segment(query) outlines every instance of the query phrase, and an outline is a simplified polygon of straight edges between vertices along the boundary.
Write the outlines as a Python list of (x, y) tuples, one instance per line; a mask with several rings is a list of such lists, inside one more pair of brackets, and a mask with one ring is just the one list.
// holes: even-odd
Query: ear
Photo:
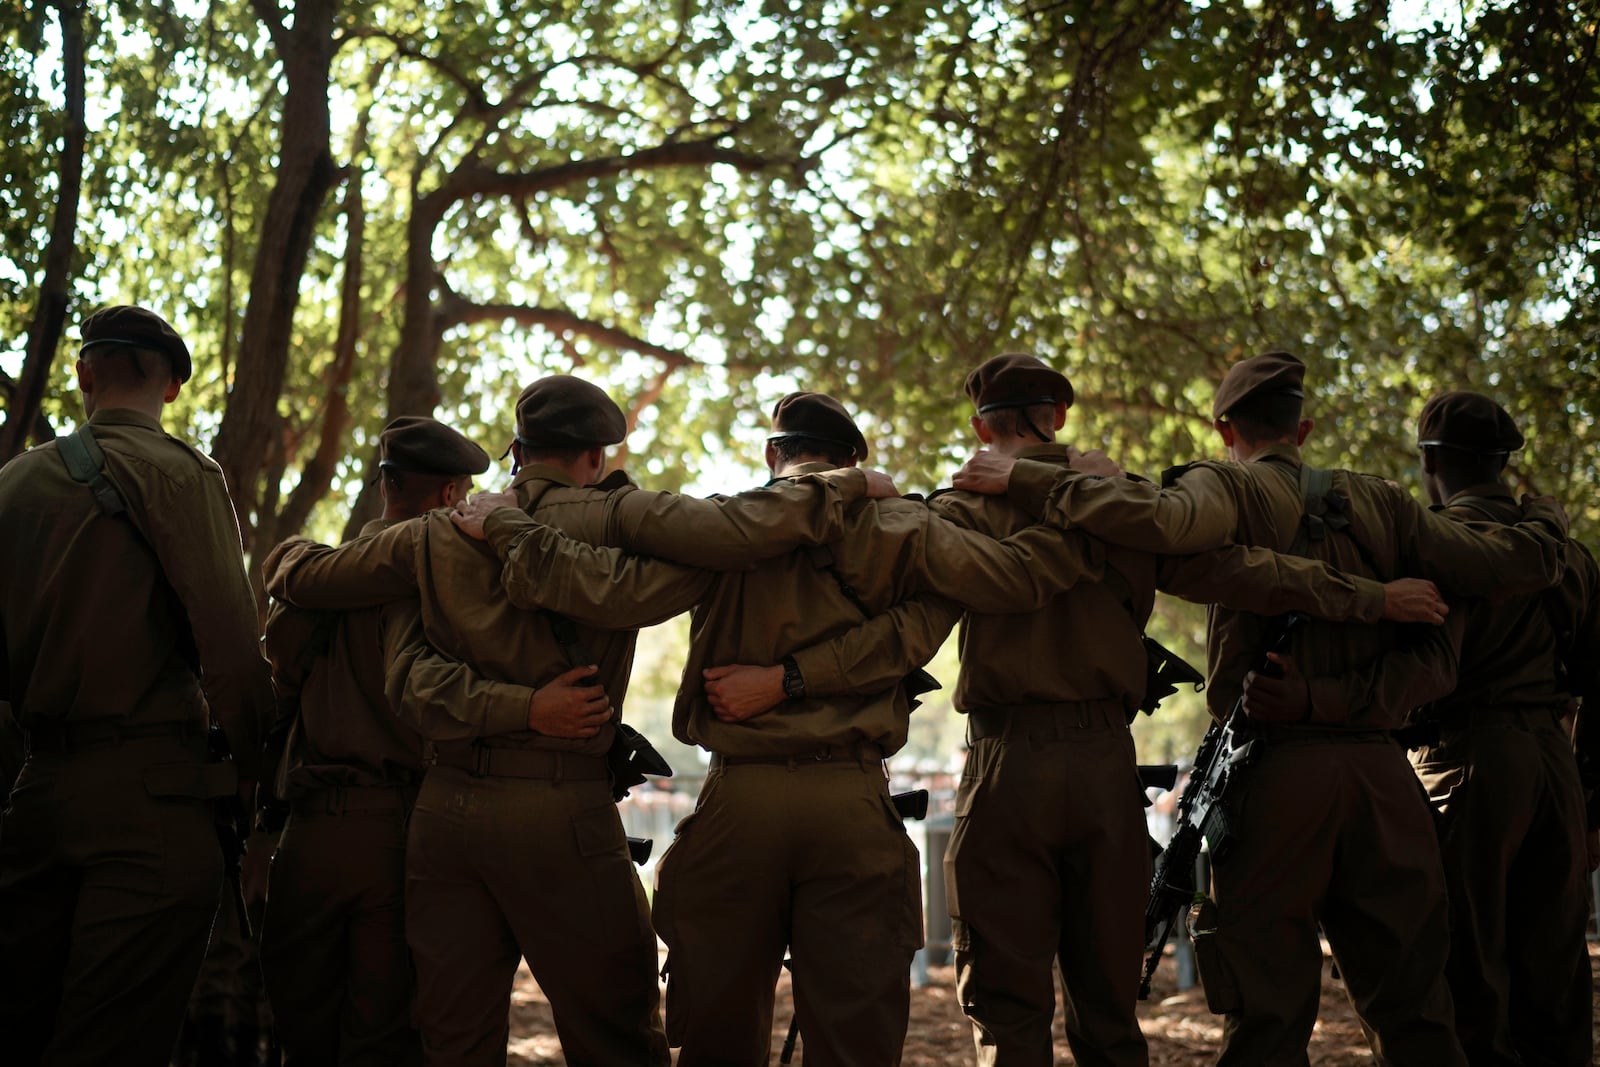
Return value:
[(1297, 430), (1296, 445), (1301, 447), (1309, 436), (1314, 426), (1314, 420), (1307, 418), (1300, 420)]
[(163, 404), (170, 404), (175, 400), (181, 391), (182, 383), (175, 375), (169, 382), (163, 393)]
[(1437, 455), (1434, 449), (1428, 447), (1424, 447), (1420, 449), (1422, 468), (1424, 473), (1428, 475), (1436, 475), (1438, 471)]
[(992, 430), (981, 416), (975, 414), (970, 417), (970, 425), (981, 443), (985, 445), (992, 444), (994, 435)]
[(770, 471), (775, 473), (778, 461), (778, 454), (775, 445), (770, 441), (766, 443), (764, 451), (764, 457), (766, 465)]
[(1231, 450), (1236, 440), (1236, 433), (1231, 424), (1219, 418), (1212, 423), (1214, 429), (1222, 440), (1224, 447)]
[(1066, 418), (1067, 404), (1064, 402), (1058, 402), (1056, 406), (1053, 425), (1054, 430), (1059, 431), (1063, 429)]
[(440, 488), (438, 507), (452, 507), (461, 499), (465, 492), (464, 481), (459, 479), (447, 482)]
[(75, 371), (80, 391), (85, 393), (92, 392), (94, 387), (94, 373), (92, 365), (86, 360), (80, 358), (75, 361)]

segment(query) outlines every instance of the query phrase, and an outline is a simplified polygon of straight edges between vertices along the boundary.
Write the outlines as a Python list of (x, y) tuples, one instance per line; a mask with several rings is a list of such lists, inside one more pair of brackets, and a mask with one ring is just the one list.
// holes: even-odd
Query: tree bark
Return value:
[(66, 120), (58, 171), (58, 192), (38, 301), (30, 326), (22, 375), (8, 402), (6, 422), (0, 430), (0, 464), (21, 452), (27, 444), (30, 428), (36, 441), (53, 436), (42, 414), (42, 403), (65, 323), (82, 179), (86, 134), (85, 111), (85, 46), (83, 28), (83, 5), (75, 0), (57, 0), (56, 9), (62, 33)]
[(347, 241), (341, 290), (341, 313), (334, 360), (329, 375), (318, 444), (276, 522), (274, 541), (300, 533), (315, 504), (328, 494), (339, 459), (345, 454), (346, 435), (350, 422), (348, 390), (354, 372), (361, 317), (360, 293), (363, 280), (365, 215), (359, 171), (352, 171), (346, 188)]
[(286, 26), (274, 0), (254, 0), (254, 5), (277, 47), (287, 87), (279, 127), (279, 164), (262, 225), (239, 346), (236, 373), (213, 450), (234, 499), (247, 553), (252, 546), (261, 491), (258, 484), (269, 437), (280, 432), (279, 401), (286, 375), (294, 314), (317, 219), (339, 174), (330, 149), (331, 120), (328, 93), (331, 62), (337, 47), (332, 30), (339, 0), (296, 0), (292, 26)]

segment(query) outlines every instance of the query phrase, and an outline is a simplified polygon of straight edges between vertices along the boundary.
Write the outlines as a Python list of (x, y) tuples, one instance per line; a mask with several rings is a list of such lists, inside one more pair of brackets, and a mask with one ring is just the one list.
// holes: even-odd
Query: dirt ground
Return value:
[[(1177, 994), (1170, 954), (1157, 974), (1151, 1000), (1141, 1007), (1142, 1026), (1150, 1044), (1152, 1064), (1158, 1067), (1196, 1067), (1213, 1062), (1221, 1037), (1220, 1018), (1209, 1013), (1200, 988)], [(928, 986), (912, 991), (910, 1024), (903, 1060), (904, 1067), (946, 1067), (973, 1062), (970, 1032), (955, 998), (953, 969), (949, 967), (932, 967)], [(1319, 1067), (1347, 1067), (1374, 1062), (1340, 984), (1325, 970), (1321, 1013), (1310, 1045), (1310, 1061)], [(517, 1065), (561, 1065), (562, 1061), (548, 1006), (526, 969), (519, 973), (513, 1004), (509, 1063)], [(776, 1022), (772, 1047), (774, 1064), (792, 1013), (787, 974), (777, 990)], [(1072, 1063), (1057, 1014), (1057, 1062)], [(1595, 946), (1591, 946), (1591, 966), (1600, 965)], [(794, 1062), (804, 1063), (803, 1042)]]

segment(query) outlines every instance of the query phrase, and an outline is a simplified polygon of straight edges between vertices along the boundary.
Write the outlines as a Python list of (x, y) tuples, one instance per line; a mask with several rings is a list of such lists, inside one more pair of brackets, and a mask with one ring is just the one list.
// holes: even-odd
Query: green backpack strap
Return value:
[(102, 514), (114, 517), (127, 511), (126, 503), (120, 492), (105, 474), (105, 457), (86, 423), (73, 433), (56, 439), (57, 450), (73, 479), (89, 487)]

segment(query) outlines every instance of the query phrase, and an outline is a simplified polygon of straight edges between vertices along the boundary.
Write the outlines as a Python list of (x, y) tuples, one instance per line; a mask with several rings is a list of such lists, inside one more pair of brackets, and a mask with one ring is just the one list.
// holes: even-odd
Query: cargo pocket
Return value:
[(686, 1037), (687, 1023), (690, 1016), (688, 997), (688, 983), (681, 981), (675, 973), (673, 953), (669, 950), (660, 973), (665, 982), (664, 1028), (669, 1046), (676, 1048), (682, 1046)]
[(887, 793), (884, 792), (881, 803), (902, 852), (901, 889), (901, 905), (897, 910), (896, 944), (913, 952), (923, 946), (925, 937), (922, 907), (922, 858), (916, 846), (905, 829), (904, 824)]
[(1225, 1014), (1240, 1011), (1242, 1006), (1236, 983), (1219, 940), (1216, 905), (1209, 897), (1191, 907), (1188, 918), (1188, 926), (1196, 957), (1196, 964), (1206, 997), (1209, 1010), (1215, 1014)]
[(580, 812), (573, 816), (572, 823), (579, 855), (587, 858), (615, 854), (628, 860), (625, 832), (614, 804), (608, 804), (603, 807), (595, 808)]

